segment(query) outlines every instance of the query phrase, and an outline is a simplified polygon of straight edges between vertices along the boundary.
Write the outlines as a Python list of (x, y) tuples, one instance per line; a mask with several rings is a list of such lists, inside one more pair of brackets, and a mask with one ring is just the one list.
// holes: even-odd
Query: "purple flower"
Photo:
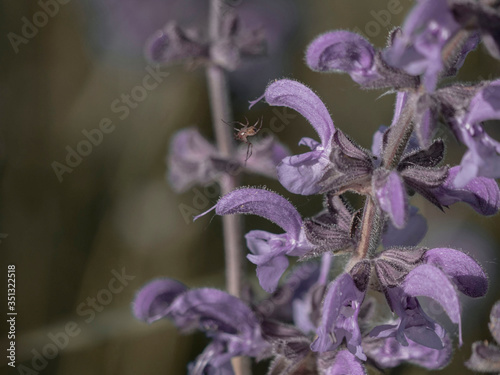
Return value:
[(466, 145), (468, 149), (461, 162), (461, 169), (455, 179), (455, 185), (463, 188), (472, 178), (480, 176), (494, 178), (500, 178), (500, 143), (490, 137), (481, 127), (480, 123), (487, 120), (500, 119), (500, 82), (499, 80), (476, 86), (454, 86), (440, 90), (437, 94), (443, 116), (460, 142)]
[(189, 332), (197, 329), (205, 332), (213, 340), (190, 368), (190, 375), (202, 375), (214, 369), (224, 368), (231, 372), (230, 367), (230, 358), (242, 355), (254, 357), (263, 357), (269, 346), (262, 336), (259, 320), (252, 310), (237, 298), (219, 290), (207, 288), (190, 290), (181, 284), (171, 279), (158, 279), (144, 286), (138, 293), (134, 302), (134, 312), (137, 318), (150, 323), (161, 318), (170, 318), (182, 331)]
[[(240, 214), (252, 214), (264, 217), (281, 227), (286, 232), (280, 235), (258, 230), (253, 230), (246, 234), (247, 246), (251, 252), (247, 257), (251, 262), (257, 265), (257, 273), (261, 286), (268, 292), (273, 292), (277, 287), (279, 280), (289, 264), (287, 256), (303, 256), (315, 247), (307, 239), (304, 232), (302, 218), (293, 205), (284, 198), (277, 194), (266, 190), (253, 188), (242, 188), (231, 192), (220, 199), (214, 207), (217, 215)], [(195, 218), (196, 219), (207, 213), (203, 213)]]
[(280, 142), (271, 137), (267, 137), (253, 143), (254, 153), (245, 164), (246, 154), (246, 144), (238, 148), (235, 156), (231, 158), (223, 157), (214, 146), (209, 142), (195, 128), (188, 128), (180, 131), (174, 135), (171, 141), (170, 151), (167, 158), (168, 170), (167, 179), (176, 192), (182, 192), (197, 184), (206, 185), (213, 183), (224, 173), (235, 173), (243, 169), (250, 172), (264, 175), (276, 179), (276, 165), (290, 153)]
[[(267, 103), (273, 106), (284, 106), (294, 109), (303, 115), (315, 129), (320, 138), (321, 143), (309, 138), (302, 138), (299, 144), (309, 147), (312, 151), (300, 155), (296, 155), (284, 158), (278, 166), (278, 178), (282, 185), (292, 193), (306, 195), (317, 194), (320, 190), (319, 181), (323, 176), (325, 167), (330, 163), (329, 158), (332, 138), (335, 132), (335, 127), (327, 109), (323, 103), (313, 91), (299, 82), (283, 79), (272, 83), (267, 87), (264, 96)], [(258, 102), (258, 98), (252, 105)]]
[(392, 368), (404, 363), (410, 363), (418, 365), (431, 370), (444, 368), (450, 362), (452, 354), (451, 342), (447, 334), (440, 338), (445, 346), (440, 349), (434, 349), (417, 343), (408, 338), (408, 346), (403, 346), (393, 337), (378, 338), (370, 337), (364, 338), (363, 343), (363, 348), (368, 358), (381, 368)]
[(306, 62), (311, 69), (322, 72), (344, 72), (349, 74), (354, 81), (361, 85), (362, 88), (373, 88), (392, 87), (397, 89), (402, 88), (415, 88), (418, 84), (418, 78), (411, 76), (400, 70), (389, 66), (382, 57), (380, 51), (377, 50), (365, 39), (356, 33), (340, 30), (326, 33), (316, 38), (309, 46), (306, 53)]
[[(472, 353), (471, 358), (464, 363), (470, 370), (481, 372), (493, 372), (497, 373), (500, 372), (500, 349), (497, 345), (491, 344), (486, 341), (478, 341), (472, 344)], [(493, 307), (490, 314), (490, 321), (489, 328), (492, 336), (498, 345), (500, 342), (500, 301), (497, 301)]]
[(363, 354), (361, 346), (361, 335), (357, 320), (361, 305), (365, 295), (364, 291), (360, 291), (349, 274), (343, 274), (330, 284), (326, 294), (323, 305), (321, 325), (320, 323), (317, 332), (318, 337), (311, 345), (312, 350), (318, 352), (333, 351), (341, 344), (345, 338), (348, 350), (357, 357), (362, 360), (366, 360), (366, 356)]
[(382, 325), (373, 329), (371, 335), (375, 337), (395, 337), (402, 345), (408, 346), (408, 338), (418, 344), (439, 350), (443, 345), (443, 337), (442, 328), (434, 322), (423, 312), (416, 298), (418, 296), (426, 296), (439, 302), (449, 316), (451, 321), (459, 325), (459, 339), (461, 344), (460, 304), (455, 289), (471, 297), (477, 298), (486, 294), (488, 283), (487, 278), (483, 270), (472, 258), (457, 250), (445, 248), (439, 248), (428, 250), (416, 248), (412, 250), (404, 249), (393, 249), (382, 252), (373, 262), (374, 267), (381, 289), (385, 293), (390, 307), (400, 317), (395, 324)]
[(447, 0), (420, 0), (405, 21), (401, 33), (396, 33), (393, 40), (393, 44), (385, 51), (384, 56), (390, 65), (400, 68), (412, 75), (423, 75), (423, 83), (427, 91), (432, 92), (435, 88), (440, 74), (445, 68), (445, 62), (442, 57), (443, 49), (460, 29), (460, 25), (455, 20), (448, 6)]
[(240, 64), (242, 57), (262, 55), (265, 51), (265, 42), (263, 33), (258, 30), (251, 31), (241, 27), (239, 18), (230, 10), (224, 13), (221, 28), (220, 38), (215, 41), (209, 41), (201, 37), (201, 33), (195, 29), (183, 29), (174, 22), (170, 22), (163, 28), (150, 37), (146, 46), (146, 55), (149, 60), (156, 63), (169, 64), (192, 61), (205, 63), (210, 62), (218, 65), (228, 70), (235, 70)]

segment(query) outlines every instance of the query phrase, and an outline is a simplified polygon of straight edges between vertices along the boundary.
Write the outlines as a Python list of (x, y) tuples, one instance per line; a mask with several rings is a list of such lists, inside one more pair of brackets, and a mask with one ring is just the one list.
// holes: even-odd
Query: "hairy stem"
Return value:
[[(222, 121), (232, 122), (232, 113), (228, 89), (227, 75), (221, 67), (211, 64), (206, 70), (213, 125), (218, 149), (225, 157), (234, 155), (235, 148), (230, 127)], [(243, 261), (243, 250), (241, 245), (242, 233), (242, 221), (240, 215), (224, 215), (223, 220), (223, 229), (225, 257), (226, 287), (229, 293), (240, 298), (242, 293)], [(209, 31), (211, 40), (215, 41), (219, 39), (222, 20), (223, 15), (227, 12), (229, 7), (224, 0), (211, 0), (210, 5)], [(233, 367), (236, 375), (246, 375), (251, 374), (249, 359), (237, 357), (232, 360)], [(221, 193), (224, 195), (235, 189), (238, 185), (237, 177), (226, 173), (220, 180)]]
[(369, 195), (366, 198), (361, 225), (361, 236), (356, 250), (346, 268), (349, 270), (359, 261), (367, 257), (370, 253), (374, 252), (378, 245), (381, 226), (379, 214), (377, 216), (377, 208), (373, 200)]

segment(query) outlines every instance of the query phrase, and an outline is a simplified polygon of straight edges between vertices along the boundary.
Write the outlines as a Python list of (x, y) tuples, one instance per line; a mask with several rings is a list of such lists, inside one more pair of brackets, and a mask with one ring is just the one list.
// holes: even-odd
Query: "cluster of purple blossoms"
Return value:
[[(319, 139), (303, 138), (298, 143), (311, 149), (303, 154), (289, 156), (285, 148), (272, 139), (262, 139), (262, 150), (249, 159), (246, 169), (276, 177), (290, 193), (304, 195), (324, 195), (324, 209), (313, 217), (304, 218), (286, 198), (265, 189), (241, 188), (224, 195), (212, 209), (218, 215), (252, 214), (263, 217), (279, 226), (284, 232), (277, 234), (255, 229), (245, 235), (249, 261), (255, 264), (260, 286), (270, 295), (259, 299), (250, 291), (242, 300), (219, 290), (207, 288), (191, 290), (179, 282), (169, 279), (155, 280), (140, 290), (134, 303), (134, 315), (147, 322), (169, 317), (183, 331), (202, 330), (213, 340), (189, 368), (191, 375), (233, 374), (231, 359), (240, 356), (271, 360), (268, 374), (356, 374), (366, 374), (366, 366), (384, 369), (408, 362), (430, 369), (440, 369), (448, 364), (452, 355), (452, 334), (425, 312), (418, 297), (423, 296), (437, 301), (458, 329), (458, 342), (462, 343), (459, 292), (473, 298), (485, 296), (489, 280), (480, 265), (464, 252), (446, 247), (428, 249), (418, 245), (427, 231), (426, 221), (410, 203), (411, 196), (418, 194), (442, 210), (457, 202), (465, 202), (481, 215), (495, 215), (500, 207), (500, 191), (494, 178), (500, 178), (500, 144), (489, 136), (480, 125), (483, 121), (500, 118), (500, 81), (483, 82), (473, 85), (455, 84), (441, 85), (441, 79), (456, 75), (467, 55), (482, 41), (493, 57), (500, 58), (500, 7), (497, 2), (486, 0), (419, 0), (402, 27), (391, 32), (388, 47), (378, 50), (361, 36), (347, 31), (331, 31), (316, 38), (307, 49), (306, 62), (311, 69), (322, 72), (345, 72), (364, 89), (389, 89), (397, 94), (392, 125), (375, 130), (371, 151), (363, 148), (335, 126), (325, 105), (311, 89), (299, 82), (286, 79), (271, 82), (260, 99), (272, 106), (284, 106), (299, 112), (314, 127)], [(243, 166), (243, 150), (230, 157), (221, 157), (216, 148), (193, 130), (185, 130), (174, 137), (170, 159), (170, 180), (178, 191), (195, 184), (208, 184), (232, 162)], [(179, 47), (170, 59), (210, 55), (212, 60), (227, 69), (234, 67), (225, 59), (214, 58), (220, 49), (240, 51), (256, 51), (255, 33), (250, 42), (232, 27), (228, 27), (225, 40), (208, 47), (170, 25), (151, 47), (156, 59), (164, 37)], [(445, 126), (468, 148), (459, 166), (442, 165), (446, 143), (435, 136), (438, 126)], [(498, 371), (498, 347), (476, 343), (468, 366), (479, 371)], [(365, 196), (365, 207), (355, 211), (345, 196), (348, 191)], [(384, 299), (394, 316), (386, 320), (375, 314), (375, 305)], [(492, 311), (491, 332), (498, 343), (498, 304)], [(333, 278), (331, 273), (333, 261), (345, 263), (343, 272)], [(297, 257), (301, 263), (283, 277), (289, 267), (289, 257)]]

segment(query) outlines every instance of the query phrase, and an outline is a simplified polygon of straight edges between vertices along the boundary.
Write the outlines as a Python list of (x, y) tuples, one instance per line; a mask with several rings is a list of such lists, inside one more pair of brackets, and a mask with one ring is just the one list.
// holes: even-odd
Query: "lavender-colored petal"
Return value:
[(345, 374), (354, 375), (367, 375), (366, 371), (363, 366), (357, 358), (347, 350), (341, 350), (335, 354), (334, 360), (330, 367), (325, 370), (324, 373), (326, 375), (347, 375)]
[(500, 349), (498, 346), (479, 341), (472, 344), (472, 354), (468, 361), (465, 362), (466, 367), (474, 371), (493, 373), (497, 373), (500, 372)]
[(374, 63), (375, 55), (375, 51), (372, 45), (365, 39), (359, 35), (348, 31), (332, 31), (324, 34), (316, 38), (309, 46), (306, 53), (306, 61), (309, 67), (314, 70), (324, 72), (345, 72), (349, 74), (354, 81), (360, 84), (367, 84), (380, 78)]
[(133, 304), (133, 311), (136, 318), (150, 323), (167, 316), (169, 307), (176, 297), (188, 290), (186, 286), (181, 283), (171, 279), (159, 279), (151, 282), (142, 287), (135, 297)]
[(382, 210), (388, 214), (394, 226), (399, 229), (403, 228), (406, 224), (408, 213), (407, 197), (405, 187), (401, 178), (395, 170), (387, 174), (385, 171), (381, 173), (375, 173), (373, 176), (373, 185), (378, 204), (381, 210)]
[(497, 301), (493, 307), (490, 314), (490, 319), (489, 328), (492, 335), (496, 342), (500, 344), (500, 301)]
[(469, 106), (468, 111), (467, 123), (473, 124), (493, 119), (500, 119), (500, 79), (492, 82), (477, 92), (475, 96), (472, 99)]
[(328, 144), (335, 130), (333, 122), (327, 109), (319, 97), (310, 89), (306, 86), (296, 81), (285, 79), (272, 82), (266, 89), (265, 94), (265, 99), (270, 106), (283, 106), (291, 108), (299, 112), (306, 118), (315, 129), (324, 145)]
[[(437, 267), (427, 264), (423, 264), (412, 270), (406, 277), (402, 287), (406, 294), (413, 297), (424, 296), (431, 298), (439, 302), (453, 323), (458, 324), (459, 328), (459, 342), (462, 343), (461, 332), (460, 304), (454, 287), (448, 277)], [(435, 287), (439, 284), (439, 288)]]
[(400, 229), (396, 228), (391, 222), (388, 222), (385, 230), (382, 236), (382, 241), (383, 245), (386, 249), (392, 247), (402, 247), (415, 246), (420, 243), (425, 236), (428, 228), (426, 219), (418, 213), (418, 208), (410, 205), (408, 223), (404, 228)]
[(301, 216), (290, 202), (281, 196), (273, 192), (267, 190), (254, 188), (242, 188), (233, 191), (222, 197), (217, 203), (215, 207), (217, 215), (246, 214), (254, 214), (265, 218), (273, 222), (278, 225), (288, 233), (293, 239), (298, 239), (301, 230), (302, 222)]
[(213, 181), (217, 172), (210, 158), (218, 155), (217, 149), (211, 144), (194, 128), (188, 128), (178, 132), (171, 138), (170, 151), (167, 158), (168, 170), (168, 179), (172, 187), (178, 192), (185, 191), (195, 184), (205, 185)]
[(278, 178), (281, 184), (289, 191), (295, 194), (308, 195), (317, 194), (321, 188), (318, 184), (324, 174), (325, 168), (331, 163), (320, 145), (313, 151), (306, 153), (284, 158), (277, 168)]
[(277, 176), (276, 166), (286, 157), (290, 155), (288, 148), (272, 137), (267, 137), (259, 141), (253, 143), (253, 147), (252, 156), (246, 161), (247, 149), (247, 145), (244, 145), (238, 149), (238, 158), (241, 164), (246, 166), (244, 167), (251, 172), (260, 174), (274, 178), (278, 177)]
[(343, 274), (330, 284), (323, 303), (322, 317), (320, 326), (317, 331), (318, 337), (311, 345), (312, 350), (318, 352), (322, 352), (334, 350), (341, 344), (344, 338), (346, 339), (347, 349), (361, 359), (365, 361), (366, 357), (361, 350), (361, 335), (357, 320), (361, 305), (364, 299), (365, 293), (358, 290), (353, 280), (349, 274)]
[(169, 309), (170, 316), (181, 329), (189, 331), (195, 328), (215, 334), (224, 333), (235, 335), (238, 333), (245, 335), (252, 336), (254, 330), (258, 328), (258, 320), (250, 308), (237, 298), (217, 289), (205, 288), (200, 288), (187, 291), (174, 300)]
[(444, 348), (440, 349), (433, 349), (417, 343), (408, 339), (408, 346), (404, 346), (399, 343), (396, 338), (392, 337), (382, 338), (369, 338), (363, 341), (363, 348), (369, 358), (378, 366), (382, 368), (392, 368), (406, 362), (421, 366), (430, 370), (439, 369), (445, 367), (451, 359), (452, 351), (451, 341), (446, 334), (442, 340), (444, 343)]
[(475, 177), (471, 179), (463, 187), (455, 187), (455, 181), (457, 176), (460, 172), (460, 167), (456, 166), (451, 168), (447, 179), (441, 186), (433, 190), (433, 193), (441, 205), (448, 206), (457, 202), (464, 202), (470, 205), (478, 213), (488, 216), (496, 214), (500, 208), (500, 190), (496, 181), (492, 179), (484, 177)]
[(439, 75), (444, 67), (442, 52), (444, 47), (460, 28), (459, 24), (454, 20), (446, 0), (421, 0), (413, 9), (403, 25), (402, 33), (394, 38), (393, 45), (385, 51), (385, 57), (389, 64), (401, 69), (412, 75), (423, 75), (423, 82), (428, 92), (434, 91)]
[(436, 248), (427, 251), (425, 255), (425, 263), (439, 268), (451, 278), (461, 292), (471, 297), (480, 297), (486, 294), (488, 287), (488, 280), (486, 275), (481, 267), (474, 259), (460, 251), (448, 248)]
[(462, 167), (455, 180), (455, 185), (460, 187), (466, 185), (473, 177), (480, 176), (495, 178), (500, 177), (500, 143), (490, 137), (483, 129), (479, 123), (486, 120), (495, 119), (500, 119), (500, 80), (492, 82), (479, 90), (471, 100), (465, 117), (459, 119), (459, 123), (454, 129), (457, 136), (468, 148), (468, 150), (462, 159), (461, 166)]
[(262, 231), (255, 230), (248, 233), (245, 237), (247, 242), (247, 246), (252, 253), (246, 256), (250, 261), (257, 265), (257, 275), (263, 289), (270, 293), (275, 290), (282, 275), (288, 266), (288, 260), (285, 255), (301, 256), (311, 250), (311, 246), (302, 233), (296, 240), (286, 233), (278, 235)]

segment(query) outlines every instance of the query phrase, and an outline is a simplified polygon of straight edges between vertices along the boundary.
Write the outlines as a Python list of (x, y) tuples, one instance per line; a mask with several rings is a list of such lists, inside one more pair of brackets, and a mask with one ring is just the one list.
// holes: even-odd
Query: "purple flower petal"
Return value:
[(448, 177), (443, 185), (433, 190), (433, 193), (441, 205), (447, 206), (457, 202), (464, 202), (468, 204), (477, 212), (483, 215), (488, 216), (496, 214), (500, 208), (500, 190), (496, 181), (492, 179), (484, 177), (474, 177), (462, 187), (455, 187), (455, 181), (457, 176), (460, 172), (460, 166), (450, 168)]
[(385, 51), (385, 57), (389, 64), (401, 69), (412, 75), (423, 75), (423, 82), (428, 92), (434, 91), (438, 78), (444, 67), (444, 63), (442, 59), (442, 50), (460, 28), (459, 24), (454, 20), (446, 0), (422, 0), (412, 9), (403, 26), (401, 34), (396, 36), (392, 46)]
[(301, 231), (302, 221), (301, 216), (290, 202), (281, 196), (273, 192), (267, 190), (254, 188), (242, 188), (233, 191), (220, 198), (215, 207), (217, 215), (246, 214), (254, 214), (265, 218), (273, 222), (278, 225), (288, 233), (293, 239), (298, 239)]
[(476, 261), (467, 255), (460, 251), (448, 248), (436, 248), (427, 251), (425, 254), (425, 263), (440, 268), (444, 273), (448, 275), (457, 286), (458, 290), (471, 297), (480, 297), (486, 294), (488, 287), (488, 280), (486, 275), (483, 270)]
[(482, 122), (486, 120), (496, 119), (500, 119), (500, 79), (495, 81), (491, 82), (486, 86), (478, 91), (472, 99), (468, 109), (468, 113), (467, 122), (472, 124)]
[(277, 168), (278, 178), (281, 184), (289, 191), (295, 194), (308, 195), (317, 194), (321, 188), (318, 184), (319, 180), (323, 177), (325, 169), (330, 162), (325, 152), (321, 150), (321, 145), (313, 151), (284, 158)]
[(373, 185), (379, 207), (388, 214), (394, 226), (399, 229), (403, 228), (406, 224), (408, 213), (408, 208), (406, 191), (403, 182), (398, 173), (394, 171), (387, 173), (389, 171), (376, 170), (382, 173), (374, 173), (373, 178)]
[(274, 292), (282, 275), (288, 266), (288, 260), (285, 255), (297, 256), (301, 256), (312, 249), (312, 245), (307, 240), (302, 232), (297, 239), (294, 238), (287, 233), (277, 235), (263, 231), (255, 230), (246, 234), (246, 238), (247, 246), (252, 253), (246, 256), (250, 261), (257, 265), (257, 275), (261, 286), (269, 293)]
[(327, 368), (324, 374), (327, 375), (347, 375), (345, 374), (354, 375), (366, 375), (366, 371), (360, 362), (358, 358), (357, 358), (347, 350), (341, 350), (335, 354), (335, 357), (331, 367)]
[(322, 72), (326, 71), (331, 72), (345, 72), (349, 74), (354, 81), (360, 84), (369, 84), (370, 82), (381, 78), (377, 71), (374, 63), (375, 55), (375, 51), (372, 45), (365, 39), (359, 35), (348, 31), (332, 31), (324, 34), (316, 38), (309, 46), (306, 53), (306, 62), (311, 69)]
[(327, 109), (319, 97), (310, 89), (306, 86), (296, 81), (284, 79), (272, 83), (266, 88), (265, 95), (265, 99), (270, 106), (283, 106), (291, 108), (302, 114), (310, 123), (314, 127), (322, 142), (323, 146), (329, 143), (335, 130), (333, 122)]
[(186, 286), (179, 282), (171, 279), (166, 278), (155, 280), (143, 286), (136, 296), (133, 303), (133, 311), (136, 318), (150, 323), (167, 316), (169, 307), (176, 297), (188, 290)]
[(194, 128), (188, 128), (178, 132), (171, 138), (170, 151), (167, 158), (168, 170), (168, 179), (172, 187), (178, 192), (185, 191), (194, 185), (198, 184), (205, 185), (213, 181), (217, 172), (210, 158), (218, 155), (217, 149), (210, 143)]
[(458, 298), (455, 289), (453, 285), (446, 275), (438, 268), (428, 264), (424, 264), (417, 267), (408, 274), (402, 286), (405, 293), (410, 296), (414, 297), (421, 296), (425, 296), (433, 299), (440, 303), (453, 323), (458, 324), (459, 328), (459, 341), (461, 346), (462, 341), (461, 334), (461, 328), (460, 307)]
[(330, 284), (323, 303), (322, 319), (317, 331), (318, 337), (311, 345), (311, 350), (318, 352), (322, 352), (334, 350), (341, 344), (344, 338), (346, 339), (347, 349), (361, 359), (365, 361), (366, 357), (361, 350), (361, 335), (357, 319), (365, 294), (357, 289), (353, 280), (349, 274), (343, 274)]
[(426, 219), (418, 213), (418, 208), (410, 205), (408, 223), (404, 228), (400, 229), (396, 228), (391, 222), (388, 222), (384, 234), (383, 232), (382, 240), (383, 246), (387, 249), (391, 247), (404, 247), (415, 246), (420, 243), (425, 236), (428, 228)]
[(369, 338), (363, 340), (363, 348), (369, 358), (378, 366), (382, 368), (392, 368), (406, 362), (421, 366), (428, 369), (439, 369), (445, 367), (451, 359), (452, 351), (451, 341), (446, 334), (441, 340), (445, 343), (443, 349), (434, 349), (419, 344), (411, 340), (408, 340), (408, 346), (404, 346), (399, 343), (396, 338), (392, 337), (384, 338)]

